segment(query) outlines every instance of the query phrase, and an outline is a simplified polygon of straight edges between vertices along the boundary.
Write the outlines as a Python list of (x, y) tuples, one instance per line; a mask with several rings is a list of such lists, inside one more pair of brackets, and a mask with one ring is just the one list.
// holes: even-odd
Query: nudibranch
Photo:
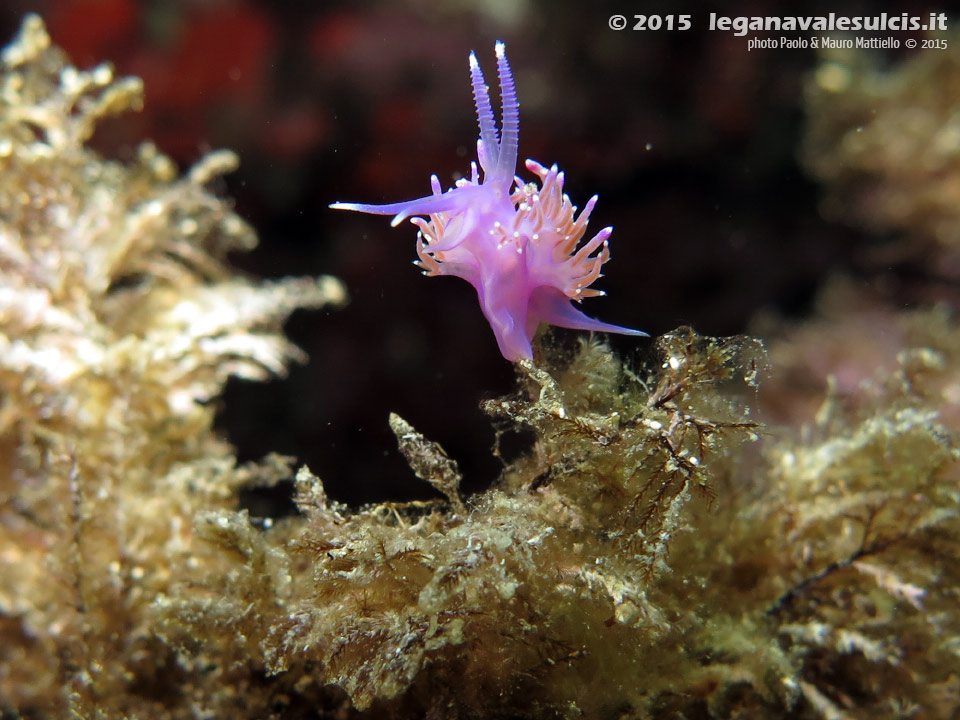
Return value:
[(469, 56), (470, 75), (479, 124), (478, 157), (482, 180), (476, 162), (471, 163), (471, 179), (464, 178), (444, 193), (436, 175), (431, 177), (432, 195), (411, 201), (379, 205), (334, 202), (330, 208), (393, 216), (392, 227), (409, 218), (418, 227), (417, 262), (426, 275), (456, 275), (472, 283), (478, 294), (481, 307), (495, 334), (502, 355), (511, 362), (532, 358), (531, 341), (540, 322), (568, 328), (644, 336), (644, 332), (597, 321), (577, 310), (571, 302), (604, 294), (588, 287), (600, 276), (601, 267), (609, 258), (608, 240), (613, 227), (606, 227), (578, 249), (597, 198), (592, 196), (578, 216), (563, 188), (564, 174), (554, 165), (548, 169), (533, 160), (526, 160), (527, 169), (540, 178), (540, 188), (515, 176), (518, 152), (519, 110), (514, 81), (502, 41), (495, 45), (501, 101), (501, 129), (497, 127), (484, 77), (474, 53)]

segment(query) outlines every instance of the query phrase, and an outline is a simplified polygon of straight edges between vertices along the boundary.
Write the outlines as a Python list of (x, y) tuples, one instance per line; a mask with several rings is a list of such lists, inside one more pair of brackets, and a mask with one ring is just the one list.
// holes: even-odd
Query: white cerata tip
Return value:
[(469, 63), (471, 69), (475, 69), (479, 68), (479, 64), (475, 54), (472, 50), (469, 55)]
[(505, 44), (501, 41), (497, 41), (495, 45), (495, 53), (498, 58), (503, 58), (505, 55)]

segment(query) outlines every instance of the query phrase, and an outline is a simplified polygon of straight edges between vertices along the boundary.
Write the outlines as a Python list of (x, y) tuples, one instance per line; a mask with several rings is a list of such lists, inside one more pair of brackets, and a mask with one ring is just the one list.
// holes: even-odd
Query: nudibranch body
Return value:
[(470, 72), (479, 125), (478, 156), (482, 179), (476, 163), (471, 163), (471, 178), (458, 180), (455, 187), (443, 193), (437, 175), (431, 177), (432, 195), (412, 201), (381, 205), (334, 203), (330, 208), (393, 216), (393, 227), (408, 217), (419, 229), (417, 244), (418, 264), (427, 275), (456, 275), (470, 282), (476, 289), (483, 312), (495, 334), (502, 355), (510, 361), (532, 358), (531, 341), (540, 322), (569, 328), (643, 336), (647, 333), (593, 320), (575, 308), (570, 302), (604, 294), (588, 287), (600, 276), (601, 267), (609, 258), (608, 240), (613, 228), (606, 227), (578, 249), (597, 196), (591, 198), (578, 216), (563, 188), (564, 176), (555, 165), (549, 169), (529, 159), (525, 167), (540, 178), (541, 187), (514, 176), (518, 153), (519, 109), (512, 75), (502, 41), (496, 45), (501, 104), (501, 129), (497, 129), (485, 80), (474, 53), (469, 54)]

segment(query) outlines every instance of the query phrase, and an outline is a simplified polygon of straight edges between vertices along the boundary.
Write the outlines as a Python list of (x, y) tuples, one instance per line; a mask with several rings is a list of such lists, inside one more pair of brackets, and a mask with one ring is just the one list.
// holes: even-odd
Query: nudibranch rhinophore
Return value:
[(417, 242), (418, 264), (426, 275), (456, 275), (472, 283), (478, 294), (481, 307), (495, 334), (502, 355), (511, 362), (532, 358), (531, 341), (540, 322), (568, 328), (645, 336), (644, 332), (593, 320), (574, 307), (572, 302), (604, 293), (588, 287), (600, 276), (601, 266), (610, 258), (608, 243), (613, 228), (606, 227), (578, 249), (597, 198), (592, 196), (578, 216), (563, 188), (564, 174), (554, 165), (549, 169), (530, 159), (525, 167), (540, 178), (540, 188), (535, 182), (526, 183), (514, 174), (518, 155), (519, 109), (513, 78), (502, 41), (495, 44), (501, 100), (501, 129), (497, 129), (485, 80), (474, 53), (469, 56), (470, 73), (480, 132), (477, 151), (482, 180), (476, 162), (471, 163), (471, 179), (464, 178), (444, 193), (436, 174), (431, 179), (432, 195), (411, 201), (384, 205), (333, 203), (330, 208), (393, 216), (392, 227), (409, 218), (419, 229)]

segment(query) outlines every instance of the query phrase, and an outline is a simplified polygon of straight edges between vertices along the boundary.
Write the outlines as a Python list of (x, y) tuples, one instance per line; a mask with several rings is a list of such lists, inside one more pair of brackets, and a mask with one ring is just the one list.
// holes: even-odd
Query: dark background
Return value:
[[(388, 219), (329, 211), (330, 201), (392, 202), (426, 195), (434, 172), (446, 187), (469, 168), (477, 138), (466, 56), (474, 48), (489, 79), (494, 77), (493, 42), (506, 41), (521, 104), (521, 156), (561, 165), (575, 205), (600, 194), (591, 228), (616, 227), (601, 287), (609, 296), (584, 303), (587, 314), (657, 335), (686, 322), (713, 336), (743, 332), (760, 310), (797, 318), (808, 312), (817, 287), (834, 272), (857, 275), (857, 252), (866, 240), (857, 231), (820, 220), (817, 189), (797, 163), (803, 125), (802, 83), (817, 59), (813, 50), (746, 51), (747, 38), (706, 30), (710, 4), (534, 1), (530, 0), (369, 2), (54, 0), (6, 0), (0, 9), (0, 32), (10, 39), (25, 12), (41, 12), (54, 38), (82, 68), (110, 59), (121, 73), (143, 76), (147, 95), (145, 111), (105, 125), (95, 141), (106, 154), (129, 158), (137, 142), (149, 138), (185, 168), (207, 150), (229, 146), (241, 155), (242, 168), (216, 187), (260, 233), (259, 249), (232, 259), (239, 268), (260, 277), (330, 273), (344, 280), (352, 300), (342, 311), (297, 313), (287, 325), (290, 336), (311, 355), (309, 364), (270, 384), (230, 382), (217, 421), (245, 461), (275, 451), (294, 455), (322, 477), (331, 496), (350, 503), (431, 496), (406, 468), (386, 423), (394, 410), (460, 461), (468, 490), (486, 487), (501, 469), (490, 451), (495, 433), (477, 403), (513, 388), (514, 368), (502, 359), (469, 285), (455, 278), (425, 279), (413, 268), (415, 231), (410, 225), (391, 230)], [(691, 13), (693, 31), (610, 31), (610, 14)], [(791, 13), (775, 3), (742, 2), (719, 10), (729, 16)], [(877, 14), (885, 8), (879, 3), (833, 3), (804, 13)], [(615, 337), (617, 347), (643, 353), (651, 341)], [(927, 13), (927, 5), (902, 1), (885, 9)]]

